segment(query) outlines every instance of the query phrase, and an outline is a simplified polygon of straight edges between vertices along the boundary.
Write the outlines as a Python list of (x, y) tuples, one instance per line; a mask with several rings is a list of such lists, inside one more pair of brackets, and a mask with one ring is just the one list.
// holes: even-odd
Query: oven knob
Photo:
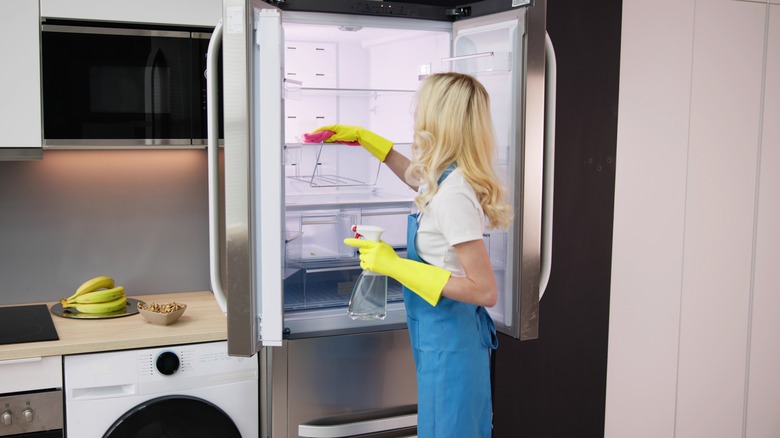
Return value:
[(1, 423), (6, 426), (10, 426), (12, 424), (13, 416), (11, 412), (7, 411), (0, 414), (0, 423)]
[(159, 372), (165, 375), (172, 375), (178, 370), (180, 363), (179, 357), (173, 352), (168, 351), (160, 354), (157, 358), (156, 363), (156, 367)]
[(25, 423), (31, 423), (34, 419), (34, 412), (32, 409), (28, 408), (22, 412), (22, 418)]

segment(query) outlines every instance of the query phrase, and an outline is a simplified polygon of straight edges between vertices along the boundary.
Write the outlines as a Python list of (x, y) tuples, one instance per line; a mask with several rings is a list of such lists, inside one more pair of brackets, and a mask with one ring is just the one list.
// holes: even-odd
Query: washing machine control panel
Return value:
[(158, 355), (155, 364), (156, 369), (163, 375), (172, 375), (178, 370), (180, 365), (180, 361), (179, 357), (176, 353), (169, 351), (164, 351)]

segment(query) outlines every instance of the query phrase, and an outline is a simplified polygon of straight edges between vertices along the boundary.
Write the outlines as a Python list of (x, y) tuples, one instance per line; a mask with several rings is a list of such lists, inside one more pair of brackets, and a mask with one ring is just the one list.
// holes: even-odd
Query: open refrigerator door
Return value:
[(550, 107), (545, 100), (545, 46), (544, 9), (519, 8), (504, 12), (456, 22), (453, 26), (453, 56), (448, 59), (450, 70), (473, 75), (479, 79), (489, 92), (498, 150), (495, 165), (496, 172), (506, 187), (515, 212), (514, 223), (506, 230), (485, 230), (484, 239), (490, 255), (499, 291), (498, 303), (488, 310), (499, 331), (522, 340), (538, 338), (538, 304), (549, 276), (551, 253), (552, 209), (552, 163), (553, 155), (552, 130), (545, 132), (553, 123), (554, 113), (544, 113)]
[[(282, 235), (283, 217), (282, 152), (281, 148), (282, 100), (281, 92), (282, 34), (280, 10), (261, 1), (225, 0), (223, 4), (223, 20), (215, 30), (209, 52), (209, 95), (215, 102), (218, 98), (215, 62), (222, 44), (224, 117), (225, 129), (224, 165), (224, 231), (220, 228), (219, 204), (218, 145), (214, 135), (209, 135), (210, 262), (212, 286), (218, 301), (228, 315), (228, 353), (237, 356), (253, 356), (263, 346), (280, 346), (283, 338), (282, 279), (283, 240)], [(214, 104), (209, 105), (209, 127), (215, 123)], [(226, 259), (225, 276), (220, 275), (222, 258)], [(219, 234), (224, 232), (224, 250)]]

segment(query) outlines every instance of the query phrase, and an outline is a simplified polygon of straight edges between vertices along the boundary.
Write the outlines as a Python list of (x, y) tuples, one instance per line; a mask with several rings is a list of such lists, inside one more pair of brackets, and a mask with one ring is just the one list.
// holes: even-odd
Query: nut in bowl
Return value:
[(143, 303), (139, 302), (137, 307), (138, 307), (139, 312), (146, 321), (153, 324), (162, 325), (169, 325), (175, 322), (179, 319), (186, 309), (186, 305), (175, 302), (161, 304), (153, 303)]

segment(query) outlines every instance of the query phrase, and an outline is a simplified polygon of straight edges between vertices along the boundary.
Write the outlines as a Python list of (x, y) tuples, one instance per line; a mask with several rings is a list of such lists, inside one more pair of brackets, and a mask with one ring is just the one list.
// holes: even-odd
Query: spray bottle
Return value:
[[(368, 270), (363, 270), (357, 280), (353, 289), (348, 308), (348, 314), (354, 320), (382, 320), (386, 317), (387, 301), (387, 276)], [(379, 242), (384, 231), (383, 229), (377, 226), (365, 225), (352, 225), (352, 231), (356, 233), (356, 238), (362, 237), (368, 240)]]

